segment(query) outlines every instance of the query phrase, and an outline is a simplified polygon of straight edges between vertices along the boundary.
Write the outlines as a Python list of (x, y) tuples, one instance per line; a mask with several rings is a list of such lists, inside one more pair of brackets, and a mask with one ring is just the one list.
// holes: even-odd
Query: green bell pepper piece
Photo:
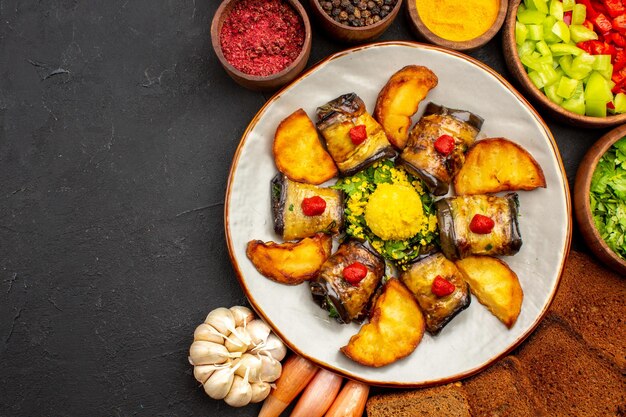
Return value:
[(594, 40), (598, 39), (597, 33), (593, 31), (582, 25), (571, 24), (569, 27), (571, 38), (571, 40), (577, 43), (589, 40)]
[(552, 53), (545, 41), (542, 40), (537, 42), (535, 46), (537, 51), (543, 56), (552, 56)]
[(583, 88), (582, 83), (579, 83), (574, 94), (571, 98), (564, 101), (561, 106), (567, 110), (581, 115), (585, 115), (585, 102)]
[(552, 32), (560, 38), (563, 42), (568, 43), (570, 42), (570, 33), (569, 28), (566, 23), (561, 20), (557, 20), (557, 22), (553, 25), (552, 30)]
[(552, 28), (557, 21), (557, 19), (553, 16), (547, 15), (543, 23), (544, 31), (544, 39), (548, 44), (555, 43), (560, 43), (561, 39), (552, 32)]
[(526, 11), (518, 12), (517, 16), (517, 20), (521, 23), (526, 24), (542, 24), (546, 17), (546, 14), (536, 10), (527, 9)]
[(552, 84), (544, 87), (544, 92), (549, 99), (556, 104), (559, 105), (563, 102), (563, 98), (558, 95), (557, 94), (557, 88), (558, 83), (554, 83)]
[(611, 91), (611, 87), (607, 80), (597, 71), (593, 71), (590, 75), (585, 88), (585, 95), (586, 101), (601, 101), (606, 108), (606, 103), (613, 100), (613, 95)]
[(607, 107), (605, 102), (601, 100), (585, 100), (585, 113), (587, 116), (600, 117), (606, 117), (607, 111)]
[(564, 14), (564, 9), (563, 4), (561, 1), (555, 0), (551, 0), (549, 8), (549, 14), (553, 16), (559, 20), (563, 20)]
[(527, 26), (519, 22), (516, 22), (515, 34), (516, 42), (517, 45), (521, 45), (525, 42), (528, 37), (528, 33), (529, 33)]
[(563, 10), (566, 11), (572, 11), (575, 5), (575, 0), (563, 0)]
[(557, 56), (572, 55), (577, 56), (583, 53), (584, 51), (576, 46), (571, 44), (560, 43), (556, 43), (549, 46), (553, 56)]
[(543, 26), (541, 25), (527, 25), (528, 33), (528, 39), (535, 41), (538, 41), (543, 40)]
[(586, 7), (582, 4), (575, 4), (573, 9), (572, 12), (572, 17), (571, 24), (574, 25), (582, 25), (584, 22), (586, 18)]
[(619, 93), (615, 95), (614, 104), (616, 114), (617, 113), (626, 113), (626, 94), (622, 93)]
[(556, 94), (564, 99), (568, 99), (572, 97), (577, 88), (580, 81), (564, 76), (559, 81), (557, 89)]

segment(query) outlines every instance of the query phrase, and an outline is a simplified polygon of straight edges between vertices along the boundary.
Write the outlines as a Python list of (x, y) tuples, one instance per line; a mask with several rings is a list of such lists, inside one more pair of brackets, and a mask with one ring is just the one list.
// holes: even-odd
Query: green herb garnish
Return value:
[(332, 318), (339, 318), (340, 316), (333, 303), (327, 295), (326, 298), (326, 305), (329, 313), (329, 317)]
[(626, 137), (616, 142), (600, 159), (592, 177), (590, 192), (590, 205), (596, 227), (602, 238), (613, 251), (623, 259), (626, 259)]
[(294, 208), (294, 205), (292, 204), (291, 203), (288, 209), (289, 211), (293, 212)]

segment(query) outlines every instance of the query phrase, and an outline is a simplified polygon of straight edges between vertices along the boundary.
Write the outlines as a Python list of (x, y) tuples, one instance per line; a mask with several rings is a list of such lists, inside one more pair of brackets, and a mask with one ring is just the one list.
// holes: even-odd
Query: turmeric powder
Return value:
[(499, 7), (499, 1), (507, 0), (411, 0), (416, 2), (416, 7), (419, 15), (426, 27), (436, 35), (442, 38), (453, 41), (467, 41), (475, 38), (486, 32), (493, 24), (497, 18)]

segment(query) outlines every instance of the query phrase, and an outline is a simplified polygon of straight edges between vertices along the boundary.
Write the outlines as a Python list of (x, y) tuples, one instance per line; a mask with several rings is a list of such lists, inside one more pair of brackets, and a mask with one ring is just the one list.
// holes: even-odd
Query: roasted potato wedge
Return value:
[(517, 275), (500, 259), (487, 256), (471, 256), (455, 262), (457, 266), (470, 286), (471, 292), (476, 296), (480, 303), (484, 305), (501, 321), (509, 328), (514, 325), (520, 313), (523, 299), (523, 292)]
[(438, 81), (437, 76), (425, 66), (410, 65), (403, 68), (391, 76), (387, 83), (378, 95), (374, 116), (382, 126), (391, 144), (398, 149), (403, 149), (407, 143), (412, 116), (416, 113), (420, 102), (425, 98), (429, 91), (437, 85)]
[(365, 366), (378, 367), (384, 366), (394, 362), (412, 353), (422, 339), (425, 328), (425, 320), (416, 300), (410, 292), (399, 280), (392, 278), (385, 284), (382, 295), (376, 300), (370, 322), (362, 326), (358, 334), (352, 336), (347, 346), (342, 347), (341, 351), (352, 360)]
[(546, 188), (546, 182), (542, 169), (533, 157), (523, 148), (517, 144), (505, 138), (491, 138), (476, 142), (466, 155), (466, 161), (454, 179), (454, 188), (457, 195), (485, 194), (511, 190), (532, 190), (539, 187)]
[(296, 285), (315, 277), (322, 265), (330, 255), (332, 248), (332, 236), (320, 233), (311, 238), (306, 238), (298, 242), (289, 242), (280, 244), (272, 242), (263, 242), (259, 240), (255, 240), (248, 242), (246, 254), (260, 273), (270, 279), (283, 284)]
[(274, 159), (278, 170), (294, 181), (318, 185), (336, 176), (338, 172), (337, 168), (332, 158), (322, 145), (315, 126), (303, 109), (298, 109), (279, 124), (274, 137), (273, 148)]

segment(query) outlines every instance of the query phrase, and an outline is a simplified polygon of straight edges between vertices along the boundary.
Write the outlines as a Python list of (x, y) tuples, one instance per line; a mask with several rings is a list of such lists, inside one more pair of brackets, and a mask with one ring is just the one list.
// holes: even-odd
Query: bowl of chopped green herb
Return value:
[(589, 247), (598, 258), (611, 268), (626, 275), (626, 124), (613, 129), (602, 137), (592, 146), (584, 157), (578, 170), (575, 182), (574, 195), (574, 204), (577, 221), (581, 232)]

